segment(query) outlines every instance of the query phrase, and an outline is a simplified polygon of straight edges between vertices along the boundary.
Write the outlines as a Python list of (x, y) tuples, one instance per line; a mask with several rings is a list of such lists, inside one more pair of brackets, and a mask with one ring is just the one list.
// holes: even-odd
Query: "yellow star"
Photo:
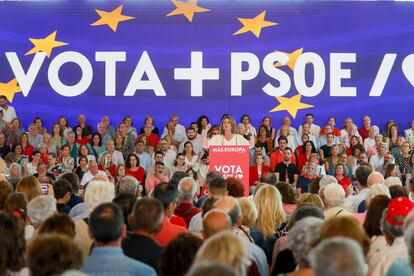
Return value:
[(267, 11), (263, 11), (262, 13), (253, 18), (238, 18), (238, 19), (243, 25), (244, 26), (232, 35), (236, 35), (241, 34), (251, 31), (258, 39), (260, 37), (261, 29), (267, 27), (278, 25), (278, 23), (274, 22), (266, 21), (264, 20), (266, 12)]
[(19, 86), (17, 84), (17, 80), (15, 79), (13, 79), (7, 83), (0, 83), (0, 95), (5, 95), (9, 102), (12, 102), (14, 97), (14, 94), (20, 92), (21, 92), (21, 90)]
[(177, 7), (173, 11), (166, 15), (167, 17), (181, 14), (185, 16), (191, 23), (192, 21), (195, 13), (199, 12), (199, 13), (203, 12), (207, 12), (211, 10), (198, 6), (197, 5), (197, 0), (189, 0), (186, 2), (179, 1), (175, 0), (172, 0), (173, 4)]
[(280, 96), (275, 98), (281, 103), (276, 107), (274, 108), (269, 112), (283, 111), (284, 110), (288, 111), (290, 115), (294, 118), (295, 118), (299, 109), (305, 109), (315, 107), (312, 105), (307, 104), (300, 102), (302, 94), (299, 94), (295, 95), (290, 98)]
[(295, 52), (290, 53), (280, 52), (286, 54), (289, 58), (288, 62), (287, 63), (283, 65), (279, 62), (278, 61), (275, 65), (276, 67), (287, 66), (288, 66), (293, 72), (295, 67), (296, 61), (300, 56), (303, 52), (303, 48), (301, 48), (294, 51)]
[(123, 5), (120, 5), (120, 6), (110, 12), (99, 10), (97, 9), (95, 10), (101, 18), (90, 25), (93, 26), (103, 25), (107, 24), (114, 32), (116, 32), (119, 22), (130, 20), (135, 18), (135, 17), (123, 15), (121, 14), (122, 12)]
[(68, 45), (68, 43), (54, 40), (56, 39), (57, 30), (50, 34), (45, 38), (43, 39), (37, 39), (29, 38), (29, 39), (35, 47), (34, 47), (24, 55), (28, 55), (33, 54), (38, 52), (42, 52), (46, 53), (47, 57), (50, 57), (53, 48)]

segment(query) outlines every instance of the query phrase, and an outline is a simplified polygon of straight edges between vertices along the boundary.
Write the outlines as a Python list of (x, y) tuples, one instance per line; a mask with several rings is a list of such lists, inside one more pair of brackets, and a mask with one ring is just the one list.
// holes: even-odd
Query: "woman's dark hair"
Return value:
[(240, 122), (242, 122), (245, 117), (247, 117), (249, 121), (250, 124), (251, 119), (250, 121), (250, 116), (247, 114), (245, 114), (241, 116)]
[(297, 192), (296, 191), (289, 183), (285, 182), (278, 182), (276, 185), (276, 187), (279, 191), (282, 197), (282, 202), (286, 204), (296, 204), (296, 200), (298, 196)]
[(392, 199), (399, 197), (404, 197), (408, 198), (408, 195), (406, 190), (401, 186), (397, 185), (392, 185), (394, 186), (389, 187), (389, 191)]
[(194, 171), (194, 169), (190, 167), (190, 168), (187, 169), (185, 173), (189, 175), (189, 172), (192, 171), (193, 173), (192, 175), (193, 179), (197, 181), (198, 179), (198, 175), (196, 171)]
[(24, 269), (26, 263), (25, 260), (26, 242), (24, 236), (24, 231), (25, 227), (24, 220), (17, 217), (0, 212), (0, 257), (0, 275), (6, 275), (10, 272), (19, 272), (23, 267)]
[(207, 116), (205, 115), (201, 115), (197, 120), (196, 125), (197, 123), (198, 129), (198, 134), (202, 134), (202, 129), (203, 131), (202, 127), (201, 122), (203, 119), (206, 119), (209, 124), (209, 120)]
[(371, 238), (374, 236), (383, 236), (382, 232), (380, 228), (380, 222), (384, 211), (388, 206), (391, 199), (384, 195), (378, 195), (370, 200), (365, 219), (363, 227), (368, 236)]
[(176, 156), (175, 160), (174, 161), (174, 166), (177, 166), (177, 160), (180, 156), (184, 156), (184, 153), (178, 153)]
[(95, 136), (98, 136), (99, 137), (99, 141), (98, 146), (102, 146), (102, 137), (100, 133), (96, 132), (92, 134), (92, 139), (90, 140), (90, 144), (92, 148), (94, 144), (94, 142), (93, 141)]
[(75, 194), (77, 194), (79, 190), (79, 183), (80, 183), (78, 175), (77, 175), (74, 173), (70, 172), (66, 172), (66, 173), (60, 175), (57, 179), (57, 180), (62, 179), (67, 180), (71, 185), (72, 189)]
[(80, 155), (78, 159), (78, 169), (80, 166), (80, 162), (82, 159), (86, 160), (87, 164), (88, 162), (88, 158), (85, 156)]
[(189, 233), (185, 233), (180, 235), (172, 241), (170, 241), (168, 245), (164, 250), (161, 256), (159, 266), (159, 276), (178, 276), (185, 275), (191, 266), (198, 250), (201, 246), (203, 241), (198, 237)]
[(310, 143), (312, 147), (311, 153), (317, 153), (316, 148), (313, 142), (309, 140), (307, 141), (303, 144), (303, 148), (302, 153), (306, 153), (306, 144), (309, 144)]
[(76, 126), (78, 127), (74, 128), (74, 130), (73, 130), (75, 134), (75, 139), (78, 139), (79, 138), (77, 133), (77, 129), (79, 129), (80, 128), (82, 132), (81, 131), (81, 136), (83, 139), (82, 134), (83, 136), (83, 131), (81, 127), (82, 126)]
[(188, 141), (184, 143), (183, 149), (183, 153), (185, 153), (185, 148), (187, 144), (191, 144), (192, 148), (192, 153), (191, 151), (192, 155), (193, 156), (197, 154), (194, 152), (194, 147), (191, 141)]
[(309, 193), (318, 194), (319, 194), (320, 187), (319, 183), (320, 185), (320, 180), (321, 180), (323, 176), (319, 176), (315, 178), (314, 178), (309, 185)]
[(40, 120), (42, 123), (43, 126), (43, 119), (39, 117), (35, 117), (32, 123), (35, 124), (37, 120)]
[(358, 144), (355, 145), (351, 147), (351, 155), (355, 156), (353, 155), (355, 155), (355, 150), (359, 150), (361, 154), (362, 153), (366, 153), (365, 149), (363, 145), (359, 143), (359, 141), (358, 139)]
[(261, 125), (258, 130), (257, 134), (260, 135), (260, 131), (262, 128), (265, 129), (266, 133), (266, 137), (270, 137), (271, 135), (270, 129), (265, 126), (266, 125)]
[(80, 145), (78, 149), (78, 157), (83, 156), (81, 153), (81, 149), (84, 147), (86, 147), (88, 151), (88, 156), (90, 153), (91, 155), (90, 150), (86, 145)]
[(384, 175), (384, 179), (388, 178), (393, 170), (395, 169), (396, 165), (397, 164), (388, 164), (386, 168), (385, 174)]
[(40, 234), (62, 234), (67, 236), (71, 238), (74, 239), (76, 234), (75, 229), (75, 225), (71, 218), (66, 214), (59, 213), (51, 216), (44, 221), (41, 225), (38, 232)]
[(137, 161), (137, 165), (135, 166), (139, 167), (140, 166), (140, 162), (139, 157), (135, 154), (129, 154), (126, 160), (125, 165), (126, 168), (131, 168), (131, 163), (130, 161), (131, 157), (135, 157)]

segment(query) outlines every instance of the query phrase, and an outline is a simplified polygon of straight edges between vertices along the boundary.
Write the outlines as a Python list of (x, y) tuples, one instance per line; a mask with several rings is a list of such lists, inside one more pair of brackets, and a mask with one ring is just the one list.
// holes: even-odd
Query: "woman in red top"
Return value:
[(20, 144), (21, 144), (23, 150), (22, 154), (28, 157), (30, 157), (35, 149), (30, 143), (29, 145), (29, 138), (27, 133), (25, 131), (21, 136), (20, 140)]
[(153, 147), (154, 148), (156, 148), (158, 144), (159, 140), (159, 136), (156, 134), (152, 132), (152, 130), (151, 126), (146, 126), (148, 125), (144, 126), (144, 135), (147, 137), (149, 145)]
[[(340, 134), (340, 130), (337, 128), (335, 128), (336, 123), (336, 119), (333, 117), (329, 117), (328, 121), (328, 125), (330, 125), (332, 129), (332, 131), (331, 131), (335, 136), (339, 137), (341, 136)], [(325, 133), (325, 129), (323, 127), (320, 132), (320, 135), (325, 135), (328, 133)]]
[(270, 171), (270, 167), (265, 165), (264, 163), (264, 159), (262, 155), (256, 155), (255, 158), (255, 166), (251, 166), (249, 169), (249, 185), (252, 186), (256, 186), (262, 174)]
[(338, 163), (335, 168), (335, 171), (334, 176), (337, 180), (339, 185), (341, 185), (343, 188), (346, 194), (350, 194), (348, 193), (352, 192), (352, 180), (347, 177), (345, 168), (343, 164), (342, 163)]
[(363, 146), (360, 142), (359, 138), (357, 136), (353, 135), (350, 140), (350, 147), (346, 149), (346, 152), (347, 156), (351, 156), (353, 150), (351, 149), (357, 146), (358, 145), (362, 146), (363, 148)]
[(306, 141), (303, 145), (303, 149), (301, 153), (300, 153), (298, 157), (297, 166), (300, 172), (301, 172), (306, 163), (308, 162), (312, 153), (317, 153), (315, 146), (312, 141)]
[(137, 179), (141, 186), (144, 182), (144, 178), (145, 170), (141, 167), (139, 165), (139, 160), (138, 156), (134, 154), (131, 154), (127, 157), (125, 165), (126, 167), (126, 175), (130, 175)]
[(78, 143), (80, 145), (85, 145), (89, 143), (90, 138), (88, 136), (84, 137), (82, 137), (82, 129), (79, 125), (79, 127), (77, 127), (75, 131), (75, 135), (76, 143)]

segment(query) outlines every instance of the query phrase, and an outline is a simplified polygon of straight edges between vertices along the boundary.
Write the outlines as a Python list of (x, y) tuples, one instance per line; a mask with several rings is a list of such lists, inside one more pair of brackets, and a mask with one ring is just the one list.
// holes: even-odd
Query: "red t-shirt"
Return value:
[(369, 137), (369, 130), (366, 130), (365, 127), (362, 127), (358, 129), (358, 132), (363, 139), (364, 140)]
[[(270, 156), (270, 168), (272, 172), (274, 172), (276, 165), (282, 162), (283, 162), (284, 158), (283, 152), (282, 152), (278, 149), (277, 148)], [(296, 164), (296, 159), (295, 155), (292, 154), (291, 161), (291, 163)]]
[[(253, 166), (249, 168), (249, 184), (250, 186), (254, 186), (258, 183), (255, 182), (259, 181), (259, 177), (260, 178), (258, 174), (258, 170), (256, 166)], [(262, 168), (261, 175), (263, 175), (265, 173), (270, 171), (270, 168), (271, 167), (263, 165)]]
[(196, 207), (194, 207), (192, 203), (180, 203), (176, 208), (174, 212), (174, 215), (181, 217), (184, 219), (187, 226), (188, 227), (193, 216), (194, 216), (200, 212), (201, 212), (201, 209)]
[(159, 140), (159, 139), (158, 135), (157, 135), (153, 133), (152, 133), (146, 138), (148, 138), (148, 142), (151, 147), (156, 148), (158, 144)]
[(90, 140), (88, 136), (85, 137), (76, 139), (76, 142), (80, 145), (84, 145), (88, 144)]
[(22, 155), (24, 155), (28, 157), (31, 157), (32, 152), (36, 149), (31, 145), (29, 144), (27, 148), (26, 149), (22, 151)]
[(166, 247), (171, 240), (172, 240), (182, 233), (186, 233), (188, 231), (183, 227), (182, 227), (175, 225), (171, 223), (169, 218), (165, 216), (163, 218), (162, 225), (161, 229), (155, 237), (155, 239), (161, 246)]
[(143, 184), (145, 171), (142, 167), (138, 167), (138, 170), (134, 171), (133, 172), (130, 168), (126, 168), (126, 175), (128, 175), (132, 176), (137, 179), (140, 183), (141, 186), (144, 186), (144, 182)]
[(339, 179), (335, 177), (337, 179), (338, 183), (338, 184), (342, 186), (345, 192), (346, 192), (347, 188), (351, 185), (352, 185), (352, 183), (351, 179), (350, 179), (346, 177), (343, 177), (340, 181)]
[[(337, 128), (333, 128), (332, 132), (335, 136), (339, 137), (341, 136), (340, 134), (340, 130)], [(325, 131), (323, 127), (320, 132), (320, 135), (325, 135)]]

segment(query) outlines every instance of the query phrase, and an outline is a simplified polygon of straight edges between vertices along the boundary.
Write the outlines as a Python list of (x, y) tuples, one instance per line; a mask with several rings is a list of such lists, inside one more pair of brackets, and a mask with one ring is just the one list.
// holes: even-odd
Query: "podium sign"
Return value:
[(236, 177), (240, 179), (244, 185), (244, 195), (247, 196), (249, 195), (249, 146), (209, 146), (209, 171), (215, 171), (219, 172), (223, 175), (225, 179), (229, 177)]

